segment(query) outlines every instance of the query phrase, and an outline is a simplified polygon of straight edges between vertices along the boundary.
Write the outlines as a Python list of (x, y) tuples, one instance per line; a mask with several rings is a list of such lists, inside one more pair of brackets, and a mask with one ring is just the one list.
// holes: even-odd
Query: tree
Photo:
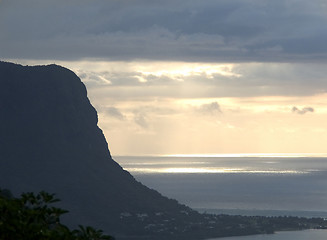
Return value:
[(60, 201), (53, 196), (55, 195), (42, 191), (36, 195), (31, 192), (22, 194), (20, 198), (14, 198), (9, 190), (0, 190), (0, 240), (16, 240), (20, 239), (29, 240), (99, 240), (115, 239), (113, 237), (103, 234), (103, 230), (97, 230), (89, 226), (85, 227), (79, 225), (79, 229), (71, 230), (60, 222), (60, 216), (68, 212), (65, 210), (51, 206), (54, 203)]
[(74, 236), (76, 236), (78, 240), (105, 240), (114, 239), (110, 236), (104, 235), (102, 230), (97, 230), (89, 226), (85, 227), (81, 225), (79, 225), (79, 228), (81, 229), (75, 230), (73, 232)]

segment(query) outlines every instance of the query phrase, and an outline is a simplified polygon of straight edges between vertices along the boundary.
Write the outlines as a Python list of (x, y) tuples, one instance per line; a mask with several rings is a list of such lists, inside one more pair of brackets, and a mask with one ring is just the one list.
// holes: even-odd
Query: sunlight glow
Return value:
[(249, 157), (270, 158), (290, 158), (319, 157), (327, 157), (327, 153), (235, 153), (231, 154), (180, 154), (162, 155), (160, 156), (167, 157), (228, 157), (234, 158), (238, 157), (242, 158), (243, 157)]
[[(308, 66), (300, 64), (231, 63), (208, 63), (157, 61), (107, 61), (96, 59), (87, 59), (80, 61), (56, 61), (56, 63), (71, 69), (79, 75), (86, 86), (91, 103), (98, 110), (99, 124), (110, 144), (111, 151), (124, 155), (170, 154), (165, 156), (190, 157), (294, 157), (322, 157), (327, 156), (325, 152), (327, 109), (327, 94), (314, 88), (309, 91), (306, 85), (302, 87), (293, 85), (296, 78), (305, 79), (299, 70)], [(316, 83), (320, 83), (326, 74), (320, 66), (311, 68), (310, 72), (318, 71), (314, 76)], [(19, 60), (20, 63), (29, 65), (53, 63), (53, 60)], [(290, 91), (278, 85), (284, 82), (295, 89)], [(314, 110), (307, 113), (300, 111), (307, 107)], [(272, 84), (276, 79), (276, 85)], [(294, 107), (299, 111), (293, 111)]]
[(169, 76), (180, 81), (181, 77), (185, 77), (194, 75), (198, 75), (205, 74), (209, 78), (213, 78), (215, 74), (231, 77), (241, 77), (241, 75), (237, 73), (233, 72), (234, 64), (214, 64), (192, 63), (184, 63), (176, 62), (164, 63), (158, 62), (154, 64), (149, 65), (143, 65), (143, 70), (138, 71), (145, 75), (152, 75), (160, 77), (163, 76)]
[(126, 170), (132, 173), (147, 174), (156, 173), (154, 174), (161, 173), (173, 173), (171, 174), (177, 173), (179, 174), (183, 173), (187, 174), (192, 173), (208, 173), (206, 174), (215, 173), (236, 173), (257, 174), (305, 174), (309, 172), (290, 170), (255, 170), (240, 168), (127, 168), (124, 170)]

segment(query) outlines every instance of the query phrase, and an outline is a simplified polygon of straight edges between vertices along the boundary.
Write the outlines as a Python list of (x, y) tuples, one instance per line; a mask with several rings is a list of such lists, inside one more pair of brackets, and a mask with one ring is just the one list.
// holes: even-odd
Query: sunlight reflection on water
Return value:
[(241, 211), (246, 210), (256, 211), (256, 214), (263, 214), (257, 211), (277, 210), (297, 212), (302, 211), (316, 211), (321, 214), (327, 212), (327, 158), (323, 157), (260, 157), (180, 157), (176, 156), (170, 157), (154, 156), (122, 157), (114, 158), (139, 181), (147, 186), (156, 190), (168, 197), (176, 199), (182, 203), (197, 209), (205, 209), (213, 213), (218, 209), (223, 209), (232, 213), (237, 209)]
[(151, 157), (147, 156), (141, 157), (118, 157), (118, 162), (122, 165), (124, 169), (132, 173), (139, 174), (172, 173), (199, 173), (206, 174), (221, 173), (266, 174), (274, 174), (279, 175), (284, 174), (288, 174), (292, 175), (297, 174), (306, 174), (326, 170), (326, 158), (320, 158), (296, 157), (293, 155), (289, 155), (281, 157), (276, 157), (272, 158), (272, 155), (268, 155), (257, 157), (233, 157), (229, 155), (222, 157), (214, 157), (215, 155), (208, 157), (199, 157), (197, 156), (187, 157), (187, 155), (182, 155), (180, 156), (155, 156)]

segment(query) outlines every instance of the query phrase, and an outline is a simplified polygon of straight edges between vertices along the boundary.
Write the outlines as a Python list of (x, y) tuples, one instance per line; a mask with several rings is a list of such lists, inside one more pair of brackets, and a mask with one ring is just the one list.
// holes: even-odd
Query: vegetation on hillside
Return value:
[(28, 240), (103, 240), (114, 239), (113, 237), (103, 234), (103, 230), (97, 230), (89, 226), (85, 227), (80, 225), (79, 229), (71, 230), (60, 222), (60, 216), (68, 211), (52, 206), (54, 203), (60, 201), (54, 197), (54, 195), (43, 191), (35, 195), (34, 193), (24, 193), (18, 198), (13, 197), (13, 196), (9, 190), (0, 190), (0, 240), (17, 240), (21, 239)]

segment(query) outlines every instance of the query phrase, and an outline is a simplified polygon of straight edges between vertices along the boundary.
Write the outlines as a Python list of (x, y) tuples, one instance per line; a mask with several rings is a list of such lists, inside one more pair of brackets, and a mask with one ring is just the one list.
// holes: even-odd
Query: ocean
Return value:
[(327, 230), (306, 230), (302, 231), (293, 231), (277, 232), (276, 234), (256, 235), (249, 236), (235, 237), (218, 238), (214, 239), (207, 239), (210, 240), (326, 240), (327, 238)]
[[(241, 215), (284, 216), (327, 217), (327, 157), (278, 156), (269, 155), (265, 156), (144, 156), (119, 156), (113, 157), (123, 168), (131, 173), (138, 181), (168, 197), (176, 199), (181, 203), (201, 212)], [(245, 240), (254, 239), (258, 240), (293, 239), (310, 239), (314, 240), (327, 239), (327, 230), (315, 231), (284, 232), (273, 235), (265, 235), (231, 238), (227, 240)]]

